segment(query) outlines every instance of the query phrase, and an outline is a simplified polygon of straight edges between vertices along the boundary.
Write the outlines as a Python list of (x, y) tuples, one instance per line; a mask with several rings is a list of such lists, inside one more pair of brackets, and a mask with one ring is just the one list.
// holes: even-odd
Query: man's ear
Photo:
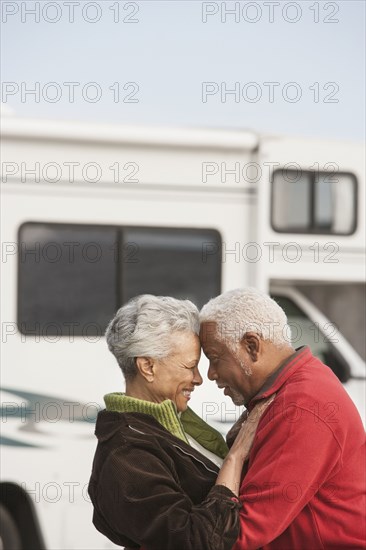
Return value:
[(242, 346), (248, 354), (253, 362), (258, 361), (258, 356), (260, 352), (261, 344), (261, 339), (259, 335), (253, 332), (246, 332), (241, 341)]
[(140, 374), (145, 380), (149, 382), (153, 382), (154, 378), (154, 374), (153, 367), (154, 365), (152, 359), (148, 357), (137, 357), (135, 360), (137, 370), (138, 370)]

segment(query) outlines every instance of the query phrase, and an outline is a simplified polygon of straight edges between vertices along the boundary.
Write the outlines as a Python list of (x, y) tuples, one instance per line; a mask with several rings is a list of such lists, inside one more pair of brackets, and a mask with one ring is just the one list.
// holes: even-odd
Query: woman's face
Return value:
[(191, 393), (197, 385), (201, 385), (203, 380), (198, 370), (198, 365), (201, 352), (199, 337), (192, 332), (174, 332), (172, 336), (173, 345), (173, 349), (169, 356), (161, 360), (155, 360), (153, 370), (154, 378), (150, 388), (154, 398), (158, 403), (168, 399), (172, 400), (176, 405), (178, 412), (182, 412), (186, 410), (191, 396)]

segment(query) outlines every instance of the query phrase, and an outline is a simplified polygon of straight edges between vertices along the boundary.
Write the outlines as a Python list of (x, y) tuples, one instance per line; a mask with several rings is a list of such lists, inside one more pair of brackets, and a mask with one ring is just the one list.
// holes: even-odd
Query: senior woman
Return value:
[(257, 409), (255, 419), (243, 426), (230, 452), (220, 434), (197, 416), (188, 406), (192, 391), (203, 382), (197, 367), (200, 359), (199, 320), (197, 307), (188, 300), (142, 295), (131, 300), (119, 310), (107, 328), (106, 336), (109, 349), (115, 356), (126, 381), (126, 393), (111, 393), (105, 396), (106, 409), (98, 413), (96, 433), (98, 440), (89, 487), (89, 493), (94, 506), (93, 522), (97, 529), (118, 545), (147, 550), (230, 550), (239, 534), (239, 502), (237, 498), (240, 478), (244, 462), (248, 455), (259, 417), (265, 406)]

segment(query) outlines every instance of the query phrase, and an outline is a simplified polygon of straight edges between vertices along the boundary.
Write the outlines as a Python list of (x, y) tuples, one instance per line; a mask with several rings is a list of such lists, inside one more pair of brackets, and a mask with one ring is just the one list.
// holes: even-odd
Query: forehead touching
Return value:
[(212, 351), (223, 351), (226, 347), (225, 343), (222, 338), (219, 328), (216, 322), (209, 321), (201, 323), (200, 334), (200, 340), (203, 350), (208, 353)]
[(177, 331), (172, 334), (172, 355), (185, 357), (184, 358), (186, 362), (197, 362), (200, 356), (201, 350), (200, 343), (198, 335), (192, 332), (183, 332)]

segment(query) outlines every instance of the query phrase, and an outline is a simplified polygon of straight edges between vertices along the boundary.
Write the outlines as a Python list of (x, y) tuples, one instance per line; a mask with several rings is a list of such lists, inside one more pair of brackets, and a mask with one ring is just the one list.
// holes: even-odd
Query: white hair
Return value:
[(132, 379), (137, 373), (135, 362), (136, 357), (149, 357), (157, 359), (162, 359), (168, 356), (173, 350), (173, 343), (172, 333), (176, 331), (199, 333), (199, 313), (197, 308), (190, 300), (180, 300), (170, 297), (157, 296), (145, 294), (135, 297), (118, 310), (106, 329), (106, 338), (109, 349), (115, 357), (126, 379)]
[(247, 332), (253, 332), (259, 335), (262, 339), (267, 340), (280, 347), (291, 344), (291, 332), (285, 312), (276, 302), (267, 295), (254, 288), (232, 290), (210, 300), (202, 309), (200, 313), (200, 322), (215, 322), (217, 326), (217, 337), (221, 340), (226, 342), (233, 351), (237, 349), (239, 343)]

